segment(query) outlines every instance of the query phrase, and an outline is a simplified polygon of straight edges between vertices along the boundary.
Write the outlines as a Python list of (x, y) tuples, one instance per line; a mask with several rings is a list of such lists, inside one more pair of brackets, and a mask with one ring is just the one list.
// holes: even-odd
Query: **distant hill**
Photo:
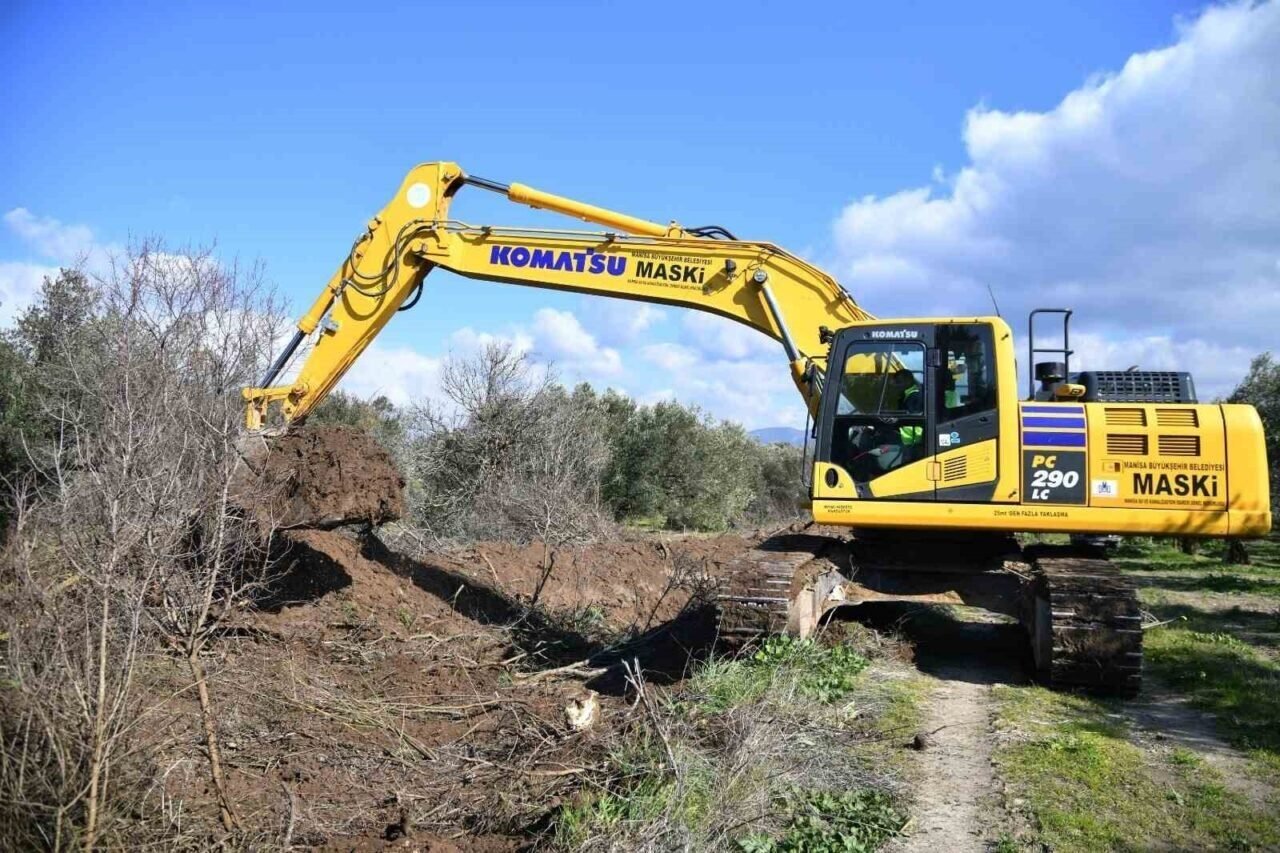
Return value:
[(781, 443), (803, 446), (805, 441), (805, 433), (803, 429), (788, 427), (769, 427), (750, 431), (750, 435), (762, 443), (766, 444)]

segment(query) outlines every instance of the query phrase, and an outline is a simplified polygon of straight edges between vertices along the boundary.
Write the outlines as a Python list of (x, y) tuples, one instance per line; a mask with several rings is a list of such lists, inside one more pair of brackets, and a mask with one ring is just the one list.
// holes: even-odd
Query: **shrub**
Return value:
[[(146, 245), (120, 259), (106, 278), (89, 283), (76, 273), (47, 282), (40, 302), (23, 316), (8, 343), (30, 371), (22, 398), (32, 421), (20, 431), (33, 488), (16, 500), (13, 536), (0, 559), (0, 638), (6, 678), (0, 682), (0, 847), (6, 849), (129, 848), (147, 845), (181, 846), (153, 792), (154, 760), (166, 727), (164, 699), (145, 695), (144, 663), (178, 653), (191, 678), (178, 688), (198, 695), (210, 780), (219, 800), (223, 830), (233, 829), (235, 820), (222, 778), (205, 654), (255, 575), (265, 569), (258, 532), (246, 523), (231, 497), (243, 407), (238, 390), (258, 375), (277, 326), (270, 301), (255, 282), (201, 254), (174, 254)], [(198, 831), (199, 819), (186, 815), (183, 826)]]
[(1280, 365), (1269, 351), (1259, 355), (1252, 360), (1248, 373), (1227, 399), (1230, 403), (1245, 403), (1255, 406), (1263, 423), (1270, 474), (1272, 500), (1274, 504), (1280, 494)]
[(668, 401), (645, 407), (612, 389), (600, 394), (583, 382), (570, 391), (556, 383), (553, 371), (504, 345), (491, 345), (474, 357), (447, 359), (442, 374), (443, 400), (401, 410), (384, 397), (364, 401), (341, 392), (332, 393), (311, 417), (314, 421), (346, 424), (366, 429), (392, 453), (406, 477), (410, 522), (426, 531), (435, 543), (490, 538), (558, 544), (589, 539), (601, 531), (605, 517), (620, 521), (645, 520), (672, 529), (720, 531), (737, 526), (793, 519), (802, 512), (805, 495), (800, 481), (801, 449), (783, 444), (764, 445), (752, 439), (739, 425), (716, 421), (697, 408)]
[(437, 540), (496, 538), (556, 545), (590, 538), (600, 532), (603, 516), (599, 485), (608, 457), (604, 411), (594, 398), (564, 390), (549, 374), (506, 345), (491, 345), (473, 359), (447, 359), (441, 375), (446, 404), (422, 406), (409, 414), (409, 437), (403, 454), (411, 517)]

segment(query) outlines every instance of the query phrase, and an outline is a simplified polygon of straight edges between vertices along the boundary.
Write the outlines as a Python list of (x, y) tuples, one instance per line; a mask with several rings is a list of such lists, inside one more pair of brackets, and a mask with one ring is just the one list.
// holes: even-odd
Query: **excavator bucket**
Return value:
[(351, 427), (332, 425), (299, 425), (280, 435), (246, 434), (241, 443), (241, 463), (235, 482), (236, 502), (262, 530), (303, 529), (326, 529), (355, 524), (379, 525), (399, 518), (404, 514), (403, 481), (389, 454), (364, 431)]

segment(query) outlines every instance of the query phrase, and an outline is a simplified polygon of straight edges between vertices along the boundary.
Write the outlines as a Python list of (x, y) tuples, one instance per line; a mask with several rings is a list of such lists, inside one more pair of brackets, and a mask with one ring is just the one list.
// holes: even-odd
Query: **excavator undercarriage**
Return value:
[(1057, 689), (1082, 689), (1111, 695), (1134, 696), (1141, 687), (1142, 651), (1141, 616), (1134, 585), (1117, 571), (1101, 548), (1084, 545), (1020, 545), (1013, 536), (932, 537), (875, 532), (852, 536), (839, 528), (811, 526), (774, 535), (722, 568), (717, 598), (718, 639), (722, 649), (737, 652), (770, 634), (786, 632), (805, 638), (815, 632), (828, 614), (838, 608), (881, 601), (968, 605), (1012, 617), (1025, 628), (1029, 641), (1029, 657), (1038, 679)]

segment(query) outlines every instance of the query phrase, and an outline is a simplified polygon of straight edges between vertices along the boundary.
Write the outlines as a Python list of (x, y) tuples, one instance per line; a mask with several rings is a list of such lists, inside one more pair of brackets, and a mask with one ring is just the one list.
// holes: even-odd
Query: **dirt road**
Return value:
[(1280, 849), (1280, 762), (1276, 761), (1273, 695), (1280, 624), (1275, 557), (1263, 549), (1251, 567), (1227, 568), (1213, 557), (1185, 557), (1151, 545), (1150, 552), (1124, 562), (1143, 588), (1144, 603), (1162, 623), (1149, 632), (1146, 683), (1138, 699), (1116, 700), (1043, 690), (1026, 684), (1021, 636), (1016, 626), (973, 623), (974, 613), (904, 609), (888, 620), (917, 647), (916, 667), (936, 685), (922, 701), (920, 730), (929, 737), (924, 749), (908, 753), (907, 774), (912, 785), (910, 820), (894, 851), (1161, 849)]
[(935, 853), (939, 851), (983, 851), (998, 837), (996, 779), (993, 764), (993, 689), (996, 684), (1021, 683), (1019, 628), (966, 609), (950, 613), (907, 607), (897, 623), (916, 646), (916, 666), (936, 683), (924, 701), (923, 721), (914, 743), (916, 750), (909, 772), (914, 788), (912, 815), (905, 834), (891, 849), (905, 853)]
[(982, 810), (988, 806), (994, 783), (991, 761), (990, 716), (990, 685), (957, 679), (941, 679), (929, 698), (929, 713), (924, 727), (926, 742), (916, 765), (919, 780), (915, 800), (915, 813), (908, 828), (909, 834), (897, 848), (907, 853), (935, 853), (939, 850), (978, 851), (986, 849), (989, 825), (982, 818)]

